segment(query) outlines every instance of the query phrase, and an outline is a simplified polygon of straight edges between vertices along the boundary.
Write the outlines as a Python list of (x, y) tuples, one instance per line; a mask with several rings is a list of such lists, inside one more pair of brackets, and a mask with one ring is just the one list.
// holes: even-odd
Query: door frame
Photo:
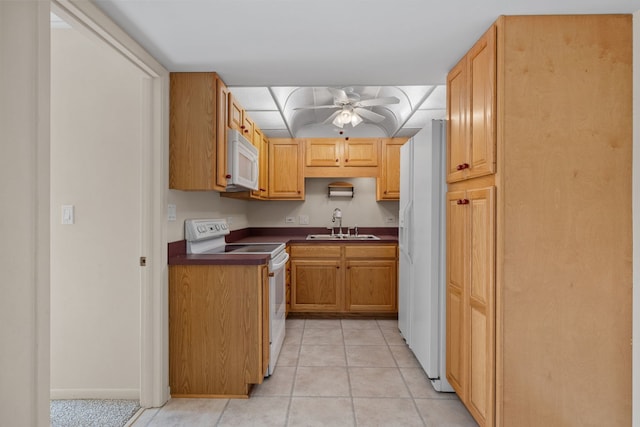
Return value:
[(140, 269), (141, 296), (140, 343), (140, 406), (145, 407), (160, 407), (169, 399), (168, 374), (168, 316), (167, 289), (168, 285), (167, 258), (167, 235), (163, 213), (166, 206), (168, 174), (168, 118), (169, 72), (108, 17), (91, 2), (84, 0), (50, 0), (52, 11), (81, 31), (85, 31), (105, 43), (143, 72), (147, 77), (143, 83), (142, 129), (141, 144), (142, 149), (141, 168), (141, 255), (147, 258), (146, 266)]

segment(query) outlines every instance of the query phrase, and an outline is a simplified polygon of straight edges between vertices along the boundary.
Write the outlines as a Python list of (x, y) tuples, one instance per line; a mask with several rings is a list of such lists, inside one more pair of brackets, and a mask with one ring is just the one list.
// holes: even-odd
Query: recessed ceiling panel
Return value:
[(284, 121), (281, 115), (278, 111), (255, 111), (247, 110), (247, 113), (253, 120), (262, 130), (271, 129), (287, 129)]
[(446, 85), (441, 85), (436, 87), (423, 104), (419, 107), (421, 110), (426, 109), (446, 109)]
[(408, 128), (423, 128), (430, 120), (435, 119), (444, 119), (446, 116), (446, 110), (442, 109), (443, 110), (419, 110), (413, 114), (403, 127)]
[(268, 88), (264, 87), (229, 87), (229, 89), (245, 110), (277, 110), (277, 107), (272, 96), (271, 95)]

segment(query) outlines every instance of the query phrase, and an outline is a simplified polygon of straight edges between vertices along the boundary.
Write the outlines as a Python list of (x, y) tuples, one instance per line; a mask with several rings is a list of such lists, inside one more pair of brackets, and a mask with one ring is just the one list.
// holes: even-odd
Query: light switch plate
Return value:
[(309, 223), (309, 216), (307, 215), (299, 215), (299, 224), (302, 225), (308, 225)]
[(295, 223), (295, 217), (291, 216), (287, 216), (285, 219), (285, 223)]
[(169, 204), (168, 207), (167, 215), (168, 221), (176, 221), (177, 218), (176, 213), (176, 205), (174, 204)]
[(70, 225), (74, 224), (75, 220), (74, 211), (74, 206), (72, 205), (62, 205), (62, 222), (60, 222), (64, 225)]
[(384, 218), (385, 223), (395, 223), (396, 220), (394, 216), (388, 216)]

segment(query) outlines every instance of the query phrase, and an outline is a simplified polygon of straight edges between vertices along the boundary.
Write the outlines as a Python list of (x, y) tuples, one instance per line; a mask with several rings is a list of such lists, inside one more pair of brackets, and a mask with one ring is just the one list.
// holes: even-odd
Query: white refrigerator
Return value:
[(445, 256), (445, 198), (446, 194), (445, 167), (445, 120), (433, 120), (401, 147), (401, 164), (399, 218), (399, 304), (398, 323), (400, 331), (437, 391), (448, 392), (454, 391), (445, 378), (445, 339), (446, 275)]

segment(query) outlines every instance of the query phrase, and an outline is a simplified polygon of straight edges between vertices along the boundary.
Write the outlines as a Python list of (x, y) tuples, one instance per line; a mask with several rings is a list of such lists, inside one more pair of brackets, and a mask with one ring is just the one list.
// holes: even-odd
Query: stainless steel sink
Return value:
[(327, 234), (309, 234), (306, 238), (306, 240), (380, 240), (380, 238), (374, 235), (370, 234), (365, 234), (353, 235), (345, 236), (347, 235), (342, 236)]

